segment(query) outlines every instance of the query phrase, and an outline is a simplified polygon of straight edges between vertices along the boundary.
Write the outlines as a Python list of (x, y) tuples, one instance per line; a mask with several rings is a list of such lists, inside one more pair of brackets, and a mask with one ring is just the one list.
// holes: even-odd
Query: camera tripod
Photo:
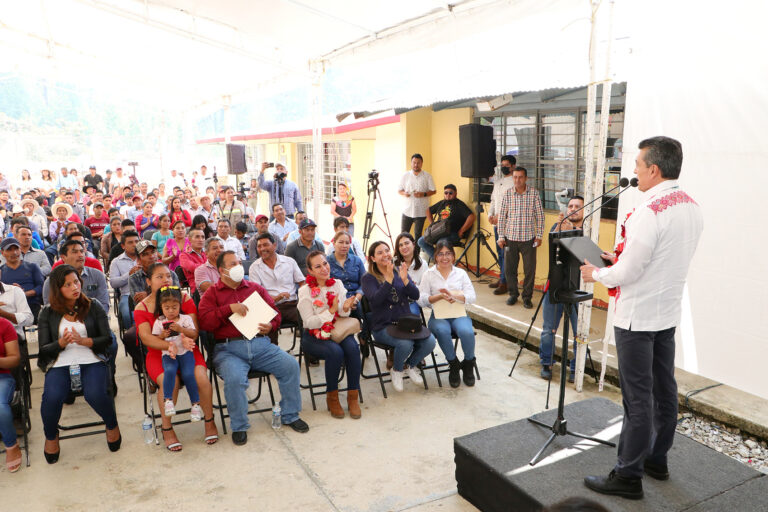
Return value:
[[(365, 221), (363, 233), (363, 252), (367, 253), (370, 236), (374, 228), (378, 228), (390, 240), (390, 246), (393, 245), (390, 228), (388, 222), (387, 216), (381, 196), (378, 189), (379, 183), (378, 175), (371, 175), (376, 172), (369, 173), (369, 178), (367, 186), (367, 200)], [(377, 198), (384, 218), (386, 230), (373, 220)]]
[[(475, 233), (467, 242), (462, 252), (456, 260), (457, 262), (461, 262), (462, 258), (465, 258), (466, 271), (479, 278), (495, 266), (499, 266), (500, 271), (503, 275), (504, 269), (501, 268), (496, 252), (491, 247), (487, 240), (491, 235), (488, 231), (481, 228), (481, 213), (485, 212), (480, 199), (480, 185), (479, 178), (476, 178), (476, 195), (475, 199), (476, 205), (476, 226)], [(489, 251), (495, 262), (484, 270), (480, 271), (480, 259), (481, 245)], [(472, 270), (469, 264), (469, 258), (468, 253), (473, 244), (475, 244), (476, 253), (475, 264), (475, 270)]]

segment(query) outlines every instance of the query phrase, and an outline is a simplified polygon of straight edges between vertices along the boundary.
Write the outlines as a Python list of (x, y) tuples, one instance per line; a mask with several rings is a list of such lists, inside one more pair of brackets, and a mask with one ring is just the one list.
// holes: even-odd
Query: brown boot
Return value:
[(358, 400), (359, 396), (359, 390), (347, 390), (347, 400), (349, 413), (351, 418), (356, 419), (361, 418), (361, 411)]
[(494, 290), (493, 294), (496, 295), (504, 295), (508, 293), (508, 288), (506, 283), (502, 283)]
[(340, 403), (338, 393), (338, 389), (334, 391), (328, 391), (326, 395), (328, 409), (333, 417), (340, 419), (345, 417), (344, 411)]
[(500, 279), (492, 282), (488, 285), (491, 288), (498, 288), (501, 283)]

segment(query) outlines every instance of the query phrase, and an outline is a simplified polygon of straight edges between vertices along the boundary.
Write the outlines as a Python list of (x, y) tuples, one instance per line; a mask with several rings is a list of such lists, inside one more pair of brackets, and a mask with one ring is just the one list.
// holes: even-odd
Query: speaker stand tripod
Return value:
[[(464, 258), (467, 272), (478, 278), (486, 273), (495, 266), (498, 266), (501, 273), (504, 271), (501, 267), (496, 253), (486, 239), (492, 236), (488, 231), (481, 228), (481, 215), (484, 211), (484, 207), (480, 201), (480, 178), (475, 178), (476, 227), (475, 233), (467, 242), (462, 252), (456, 260), (458, 263)], [(490, 253), (495, 262), (481, 272), (480, 260), (481, 246), (485, 247)], [(468, 252), (473, 245), (475, 245), (476, 253), (475, 263), (476, 263), (474, 271), (470, 266)]]

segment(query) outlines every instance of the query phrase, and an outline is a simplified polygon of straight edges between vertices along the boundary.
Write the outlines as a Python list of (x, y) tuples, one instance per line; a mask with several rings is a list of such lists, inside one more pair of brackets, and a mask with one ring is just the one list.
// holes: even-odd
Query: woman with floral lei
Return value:
[(339, 400), (338, 391), (338, 383), (342, 365), (347, 367), (347, 401), (350, 416), (355, 419), (362, 417), (359, 402), (359, 381), (361, 369), (361, 358), (359, 349), (353, 335), (346, 336), (339, 344), (331, 339), (331, 332), (338, 317), (348, 317), (354, 306), (355, 296), (345, 299), (346, 291), (341, 281), (330, 278), (330, 267), (323, 252), (313, 251), (307, 257), (308, 274), (305, 285), (299, 289), (297, 306), (305, 329), (301, 341), (303, 350), (308, 354), (325, 360), (325, 372), (327, 387), (326, 396), (328, 409), (334, 418), (343, 418), (345, 414)]

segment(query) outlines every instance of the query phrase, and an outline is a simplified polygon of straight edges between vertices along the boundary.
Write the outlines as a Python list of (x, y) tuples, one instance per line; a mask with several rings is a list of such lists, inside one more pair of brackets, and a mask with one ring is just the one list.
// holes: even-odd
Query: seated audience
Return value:
[(254, 259), (255, 254), (252, 255), (248, 253), (248, 245), (249, 239), (248, 230), (248, 226), (245, 222), (241, 221), (235, 225), (235, 237), (240, 243), (246, 257), (250, 259)]
[[(300, 228), (290, 232), (286, 240), (286, 245), (300, 238), (301, 234)], [(296, 214), (294, 221), (298, 227), (300, 226), (303, 220), (308, 218), (305, 212), (299, 210)], [(323, 239), (316, 230), (315, 235), (315, 240), (323, 244)]]
[[(162, 351), (168, 351), (171, 342), (153, 333), (153, 326), (162, 313), (162, 307), (159, 297), (164, 289), (178, 287), (173, 280), (174, 275), (165, 264), (159, 262), (151, 265), (145, 274), (145, 287), (149, 292), (141, 303), (137, 304), (134, 313), (137, 332), (142, 344), (147, 348), (145, 364), (150, 379), (162, 390), (165, 386), (165, 375), (162, 362)], [(204, 442), (209, 445), (218, 442), (218, 431), (214, 420), (212, 401), (212, 387), (207, 375), (207, 367), (203, 356), (195, 344), (187, 344), (188, 349), (192, 351), (195, 363), (194, 372), (194, 380), (197, 385), (200, 403), (204, 418)], [(162, 433), (167, 450), (174, 452), (179, 451), (183, 448), (173, 429), (171, 418), (165, 413), (164, 394), (158, 391), (157, 395), (162, 421)], [(186, 293), (181, 293), (181, 313), (190, 316), (197, 332), (198, 328), (197, 313), (194, 302)], [(181, 381), (177, 375), (173, 387), (172, 396), (177, 397)]]
[[(135, 232), (135, 224), (132, 220), (125, 219), (121, 221), (122, 232), (130, 231)], [(121, 244), (120, 246), (115, 246), (111, 249), (109, 259), (109, 264), (123, 252), (123, 248)]]
[(281, 203), (275, 203), (272, 207), (272, 213), (273, 219), (269, 224), (268, 230), (277, 238), (285, 242), (291, 232), (297, 230), (298, 228), (297, 224), (291, 219), (286, 217), (285, 209)]
[(334, 236), (332, 246), (334, 250), (327, 258), (330, 268), (331, 277), (342, 281), (346, 291), (346, 298), (355, 298), (355, 307), (352, 313), (356, 318), (362, 319), (359, 303), (363, 296), (362, 287), (362, 278), (366, 271), (362, 260), (355, 255), (351, 253), (351, 247), (350, 243), (351, 237), (349, 233), (341, 231)]
[[(357, 257), (362, 261), (366, 260), (365, 254), (359, 242), (353, 238), (351, 230), (349, 228), (349, 223), (345, 217), (336, 217), (333, 222), (334, 230), (334, 234), (341, 232), (349, 233), (351, 242), (350, 248), (349, 252)], [(334, 250), (333, 244), (330, 244), (325, 253), (329, 256)]]
[(233, 433), (232, 438), (235, 445), (244, 445), (247, 441), (248, 420), (247, 373), (252, 369), (271, 373), (278, 381), (280, 392), (281, 422), (304, 434), (310, 427), (298, 417), (301, 409), (300, 376), (299, 367), (295, 358), (271, 343), (266, 334), (279, 328), (282, 319), (278, 311), (269, 323), (259, 323), (259, 335), (251, 339), (245, 339), (229, 318), (232, 314), (247, 315), (247, 308), (241, 303), (253, 293), (258, 293), (267, 304), (274, 308), (274, 302), (267, 292), (259, 285), (244, 279), (244, 269), (233, 251), (223, 251), (217, 260), (217, 268), (221, 276), (219, 282), (212, 286), (203, 294), (199, 308), (202, 329), (211, 332), (215, 340), (214, 359), (217, 373), (223, 378), (226, 399)]
[(403, 391), (403, 378), (405, 373), (416, 384), (424, 384), (416, 365), (431, 353), (435, 345), (435, 339), (430, 333), (418, 339), (409, 339), (399, 336), (394, 336), (388, 332), (387, 326), (397, 321), (404, 316), (413, 316), (410, 309), (410, 301), (416, 301), (419, 297), (419, 289), (409, 277), (407, 264), (401, 263), (396, 273), (389, 246), (385, 242), (377, 241), (372, 244), (368, 252), (369, 271), (362, 278), (363, 293), (369, 302), (370, 308), (369, 320), (372, 336), (377, 342), (390, 346), (395, 350), (391, 374), (393, 387), (397, 391)]
[(141, 238), (144, 236), (145, 231), (158, 229), (159, 225), (159, 217), (151, 211), (153, 207), (151, 201), (144, 201), (142, 208), (142, 213), (136, 216), (135, 222), (136, 228)]
[(10, 285), (5, 285), (0, 282), (0, 317), (10, 321), (19, 335), (19, 339), (22, 343), (26, 342), (24, 335), (23, 327), (32, 325), (34, 321), (33, 315), (30, 309), (23, 290), (19, 287)]
[(195, 271), (197, 268), (205, 263), (206, 259), (203, 249), (205, 241), (205, 237), (202, 230), (192, 228), (189, 232), (188, 236), (189, 240), (189, 250), (182, 253), (179, 257), (180, 265), (189, 284), (192, 294), (196, 290)]
[(91, 231), (91, 235), (94, 241), (99, 245), (105, 229), (109, 223), (109, 218), (107, 214), (104, 210), (103, 203), (97, 202), (92, 205), (92, 216), (85, 219), (84, 225)]
[(26, 262), (35, 265), (39, 267), (44, 278), (50, 274), (51, 270), (51, 265), (46, 253), (42, 250), (32, 247), (33, 239), (31, 230), (28, 226), (20, 225), (16, 227), (16, 237), (19, 243), (19, 247), (21, 252), (21, 259)]
[(58, 425), (63, 405), (73, 387), (70, 376), (74, 370), (78, 370), (82, 389), (86, 401), (99, 415), (105, 423), (108, 448), (113, 452), (120, 449), (121, 437), (112, 397), (109, 391), (108, 367), (105, 363), (110, 342), (110, 331), (107, 316), (99, 302), (89, 300), (81, 290), (82, 283), (75, 269), (68, 265), (61, 265), (51, 272), (51, 302), (41, 312), (39, 322), (39, 352), (38, 365), (45, 374), (42, 402), (40, 407), (45, 437), (44, 455), (48, 463), (52, 464), (58, 461), (60, 452), (58, 436)]
[(216, 265), (217, 258), (223, 251), (223, 244), (218, 237), (212, 237), (205, 240), (205, 251), (206, 259), (205, 263), (199, 266), (195, 270), (195, 282), (200, 295), (201, 295), (212, 285), (217, 283), (220, 277)]
[(171, 225), (170, 218), (167, 214), (160, 214), (158, 218), (158, 230), (152, 234), (152, 240), (158, 251), (161, 255), (163, 253), (166, 244), (168, 240), (174, 237), (174, 235), (170, 228)]
[(111, 263), (110, 254), (113, 248), (120, 246), (121, 236), (123, 231), (122, 222), (118, 215), (111, 218), (109, 223), (110, 231), (102, 236), (99, 253), (102, 259), (105, 263), (106, 268), (109, 268)]
[[(92, 254), (86, 250), (85, 257), (85, 266), (92, 268), (101, 272), (103, 272), (103, 267), (98, 259), (94, 258)], [(62, 246), (66, 242), (72, 240), (78, 241), (82, 243), (85, 248), (87, 241), (82, 233), (76, 231), (66, 236), (68, 237), (59, 245)], [(62, 260), (58, 259), (52, 266), (53, 269), (62, 264)]]
[(6, 467), (10, 473), (16, 473), (22, 466), (22, 453), (17, 438), (11, 406), (11, 402), (14, 395), (15, 383), (11, 370), (19, 366), (21, 362), (21, 355), (18, 336), (12, 323), (4, 318), (0, 318), (0, 433), (6, 452)]
[(306, 279), (306, 286), (302, 286), (299, 290), (298, 308), (301, 315), (304, 329), (301, 340), (303, 351), (325, 361), (326, 397), (328, 410), (334, 418), (343, 418), (345, 414), (339, 400), (338, 380), (343, 366), (347, 369), (347, 401), (350, 415), (354, 420), (362, 417), (358, 400), (361, 365), (361, 354), (353, 334), (349, 334), (340, 342), (336, 342), (330, 338), (330, 332), (339, 317), (348, 317), (358, 301), (355, 296), (347, 298), (347, 291), (341, 281), (331, 277), (330, 267), (323, 252), (314, 250), (307, 258), (308, 275)]
[[(299, 317), (297, 307), (297, 285), (303, 283), (305, 278), (295, 261), (288, 257), (276, 253), (276, 242), (272, 234), (267, 233), (257, 236), (257, 250), (259, 258), (251, 264), (249, 275), (249, 279), (263, 287), (275, 303), (275, 307), (280, 313), (283, 321), (298, 323)], [(273, 344), (278, 345), (278, 334), (276, 329), (269, 332), (270, 339)]]
[(211, 238), (209, 237), (214, 236), (214, 232), (209, 225), (206, 216), (199, 214), (193, 218), (192, 223), (192, 229), (198, 229), (202, 230), (206, 239)]
[(44, 212), (39, 203), (30, 197), (26, 198), (21, 201), (21, 206), (30, 226), (34, 225), (38, 226), (40, 238), (46, 238), (48, 235), (48, 223)]
[(172, 226), (175, 226), (177, 221), (182, 221), (185, 227), (191, 227), (192, 221), (189, 211), (183, 209), (181, 197), (174, 197), (169, 202), (168, 213), (170, 217)]
[[(447, 219), (450, 227), (450, 233), (437, 241), (446, 241), (452, 244), (459, 241), (466, 236), (471, 229), (475, 219), (475, 215), (467, 205), (461, 200), (457, 198), (457, 190), (455, 185), (449, 184), (444, 187), (444, 199), (427, 208), (426, 213), (426, 221), (428, 226), (433, 222), (435, 222)], [(418, 244), (424, 251), (429, 262), (433, 257), (434, 251), (434, 246), (428, 243), (423, 236), (418, 239)], [(433, 220), (436, 214), (438, 219)]]
[(4, 284), (20, 287), (24, 292), (36, 323), (42, 304), (42, 294), (43, 278), (41, 270), (37, 265), (23, 261), (21, 257), (20, 242), (14, 238), (6, 238), (0, 244), (0, 251), (6, 263), (0, 266), (0, 279)]
[[(410, 279), (418, 286), (424, 274), (428, 268), (428, 264), (420, 255), (420, 248), (415, 242), (413, 236), (409, 233), (402, 233), (396, 238), (395, 245), (395, 254), (394, 263), (397, 268), (404, 263), (407, 265)], [(419, 315), (421, 312), (419, 307), (414, 300), (410, 307), (412, 314)]]
[(290, 243), (286, 248), (286, 256), (293, 258), (296, 262), (304, 275), (307, 275), (306, 258), (310, 252), (317, 250), (325, 253), (325, 248), (323, 243), (315, 238), (316, 226), (315, 222), (310, 219), (305, 219), (301, 221), (300, 230), (300, 237), (296, 240)]
[(189, 250), (189, 241), (187, 237), (186, 226), (182, 220), (176, 220), (172, 225), (173, 237), (167, 240), (162, 253), (162, 262), (168, 266), (173, 272), (180, 263), (180, 255)]
[(237, 238), (231, 235), (231, 224), (229, 220), (225, 218), (221, 218), (218, 223), (217, 232), (219, 238), (222, 242), (225, 251), (232, 251), (236, 254), (240, 261), (244, 261), (246, 258), (242, 245)]
[[(451, 303), (471, 304), (475, 302), (476, 296), (473, 286), (466, 272), (455, 266), (455, 253), (452, 243), (442, 239), (435, 246), (435, 256), (436, 264), (423, 275), (419, 288), (420, 292), (419, 304), (423, 307), (431, 307), (435, 302), (444, 301)], [(454, 388), (460, 385), (460, 370), (463, 372), (464, 385), (473, 386), (475, 382), (474, 372), (475, 356), (475, 336), (471, 318), (465, 313), (457, 317), (438, 319), (433, 312), (427, 325), (436, 338), (449, 364), (449, 384)], [(465, 359), (459, 364), (453, 342), (452, 333), (458, 334)]]
[[(136, 245), (137, 266), (131, 270), (131, 274), (129, 279), (130, 289), (130, 293), (133, 298), (135, 304), (137, 304), (146, 298), (148, 291), (147, 285), (148, 273), (151, 266), (158, 261), (158, 257), (157, 250), (151, 242), (144, 240), (140, 240)], [(179, 281), (176, 273), (172, 272), (171, 280), (174, 286), (179, 286)]]
[[(252, 259), (257, 256), (258, 252), (256, 247), (258, 234), (259, 235), (269, 232), (269, 222), (267, 216), (260, 214), (255, 217), (254, 226), (255, 224), (256, 232), (251, 237), (249, 241), (248, 253)], [(273, 235), (276, 242), (276, 250), (277, 254), (284, 254), (286, 245), (283, 240)]]

